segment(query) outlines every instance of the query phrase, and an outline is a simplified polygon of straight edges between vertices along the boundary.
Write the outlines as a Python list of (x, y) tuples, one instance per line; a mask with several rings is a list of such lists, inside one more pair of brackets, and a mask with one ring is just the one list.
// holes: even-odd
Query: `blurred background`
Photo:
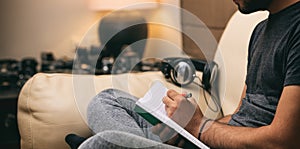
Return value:
[[(0, 133), (0, 149), (3, 146), (10, 148), (19, 148), (19, 141), (16, 110), (18, 94), (25, 82), (37, 72), (60, 73), (70, 73), (75, 62), (74, 59), (78, 59), (80, 73), (89, 74), (108, 74), (111, 66), (115, 59), (111, 60), (110, 51), (106, 49), (99, 36), (99, 25), (102, 20), (119, 22), (118, 15), (105, 20), (109, 14), (117, 9), (141, 2), (151, 2), (151, 5), (140, 6), (129, 9), (142, 13), (139, 17), (143, 18), (145, 22), (158, 21), (164, 22), (170, 26), (149, 23), (141, 32), (145, 32), (146, 38), (155, 39), (159, 39), (167, 42), (157, 42), (157, 40), (148, 40), (141, 54), (137, 53), (137, 58), (140, 59), (144, 57), (155, 57), (158, 55), (178, 55), (182, 54), (181, 49), (189, 56), (205, 60), (207, 56), (213, 56), (216, 49), (211, 49), (204, 55), (194, 41), (181, 32), (195, 32), (208, 29), (218, 42), (231, 15), (236, 11), (236, 5), (230, 0), (127, 0), (128, 4), (120, 3), (116, 0), (53, 0), (49, 1), (41, 0), (2, 0), (0, 3), (0, 19), (1, 23), (0, 30)], [(89, 69), (90, 64), (87, 60), (93, 60), (92, 54), (99, 56), (99, 49), (109, 51), (100, 61), (96, 57), (96, 61), (101, 64), (98, 71)], [(168, 7), (162, 7), (160, 4), (169, 5), (173, 8), (182, 8), (196, 16), (200, 20), (205, 24), (199, 24), (185, 15), (178, 9), (171, 9)], [(152, 62), (143, 64), (154, 68), (156, 63)], [(105, 30), (114, 29), (118, 30), (118, 25), (105, 28)], [(126, 16), (122, 19), (130, 23)], [(124, 59), (125, 63), (133, 59)], [(123, 41), (123, 38), (115, 42)], [(181, 29), (176, 31), (175, 27)], [(152, 68), (147, 68), (147, 70), (152, 70)]]
[[(97, 22), (110, 11), (97, 11), (89, 9), (89, 0), (54, 0), (50, 1), (30, 0), (17, 1), (17, 0), (5, 0), (1, 2), (0, 10), (1, 22), (0, 47), (1, 53), (0, 58), (11, 58), (20, 59), (24, 57), (33, 57), (39, 60), (41, 52), (48, 51), (53, 52), (55, 56), (60, 57), (67, 56), (73, 58), (76, 47), (80, 42), (82, 38), (89, 28)], [(226, 24), (229, 18), (236, 9), (231, 0), (186, 0), (182, 1), (176, 0), (158, 0), (157, 3), (165, 3), (175, 5), (184, 8), (198, 16), (211, 30), (218, 41)], [(149, 30), (149, 37), (165, 39), (174, 43), (179, 46), (183, 44), (185, 49), (194, 49), (192, 42), (182, 38), (181, 34), (175, 31), (170, 28), (157, 25), (150, 25)], [(194, 26), (188, 20), (182, 19), (179, 12), (169, 12), (158, 7), (154, 9), (140, 10), (141, 11), (146, 11), (153, 17), (158, 17), (163, 20), (167, 20), (175, 26), (180, 26), (183, 24), (183, 29), (194, 29), (202, 26)], [(91, 44), (99, 44), (97, 34), (88, 41)]]

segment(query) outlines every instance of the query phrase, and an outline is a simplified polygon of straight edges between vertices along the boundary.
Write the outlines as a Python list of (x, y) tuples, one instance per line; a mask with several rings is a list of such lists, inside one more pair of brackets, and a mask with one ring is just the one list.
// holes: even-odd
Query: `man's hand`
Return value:
[[(189, 132), (196, 137), (198, 137), (200, 128), (201, 121), (203, 117), (203, 115), (199, 107), (194, 98), (188, 99), (187, 99), (180, 94), (173, 90), (169, 90), (166, 97), (164, 97), (163, 102), (165, 105), (165, 109), (167, 113), (168, 117), (169, 117), (181, 126), (183, 127)], [(175, 131), (168, 127), (164, 124), (159, 124), (154, 127), (152, 131), (156, 134), (160, 136), (161, 140), (169, 144), (178, 146), (182, 147), (185, 143), (184, 141)]]

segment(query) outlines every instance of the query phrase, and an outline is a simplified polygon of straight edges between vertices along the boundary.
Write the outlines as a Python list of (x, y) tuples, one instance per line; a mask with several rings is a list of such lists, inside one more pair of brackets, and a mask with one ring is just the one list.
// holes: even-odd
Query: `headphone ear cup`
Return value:
[(196, 72), (194, 67), (192, 63), (185, 59), (178, 59), (174, 61), (171, 71), (171, 78), (172, 82), (178, 86), (185, 86), (189, 84), (194, 81), (195, 75)]
[(181, 84), (176, 81), (177, 72), (173, 69), (171, 69), (170, 74), (170, 78), (173, 83), (178, 86), (182, 86), (182, 84)]
[(174, 69), (182, 59), (176, 59), (174, 60), (169, 63), (170, 67), (170, 78), (173, 83), (178, 86), (181, 86), (181, 84), (176, 81), (176, 78), (178, 75), (175, 69)]
[(208, 63), (207, 63), (204, 68), (202, 78), (202, 83), (204, 87), (205, 90), (209, 91), (211, 88), (211, 84), (213, 83), (214, 79), (213, 77), (212, 79), (212, 74), (216, 73), (213, 71), (216, 71), (217, 65), (216, 63), (212, 62)]

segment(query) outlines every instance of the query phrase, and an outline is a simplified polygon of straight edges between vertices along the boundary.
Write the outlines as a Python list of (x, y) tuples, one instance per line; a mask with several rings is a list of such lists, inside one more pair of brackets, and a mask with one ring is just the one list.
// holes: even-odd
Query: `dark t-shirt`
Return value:
[(255, 127), (257, 127), (271, 124), (274, 117), (279, 100), (284, 87), (290, 85), (300, 85), (300, 2), (295, 4), (275, 14), (270, 14), (268, 18), (257, 25), (252, 35), (249, 46), (248, 57), (248, 61), (246, 83), (247, 87), (246, 98), (242, 100), (242, 104), (239, 111), (233, 115), (228, 125)]

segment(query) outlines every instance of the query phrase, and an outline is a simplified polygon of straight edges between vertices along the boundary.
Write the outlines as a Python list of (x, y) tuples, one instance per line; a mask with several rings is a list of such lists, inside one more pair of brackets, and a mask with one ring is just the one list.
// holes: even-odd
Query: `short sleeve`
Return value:
[(287, 55), (286, 68), (286, 73), (284, 82), (284, 86), (293, 85), (300, 85), (300, 36), (300, 32), (298, 32), (298, 35), (293, 40), (292, 45), (290, 50), (289, 48), (289, 51)]

